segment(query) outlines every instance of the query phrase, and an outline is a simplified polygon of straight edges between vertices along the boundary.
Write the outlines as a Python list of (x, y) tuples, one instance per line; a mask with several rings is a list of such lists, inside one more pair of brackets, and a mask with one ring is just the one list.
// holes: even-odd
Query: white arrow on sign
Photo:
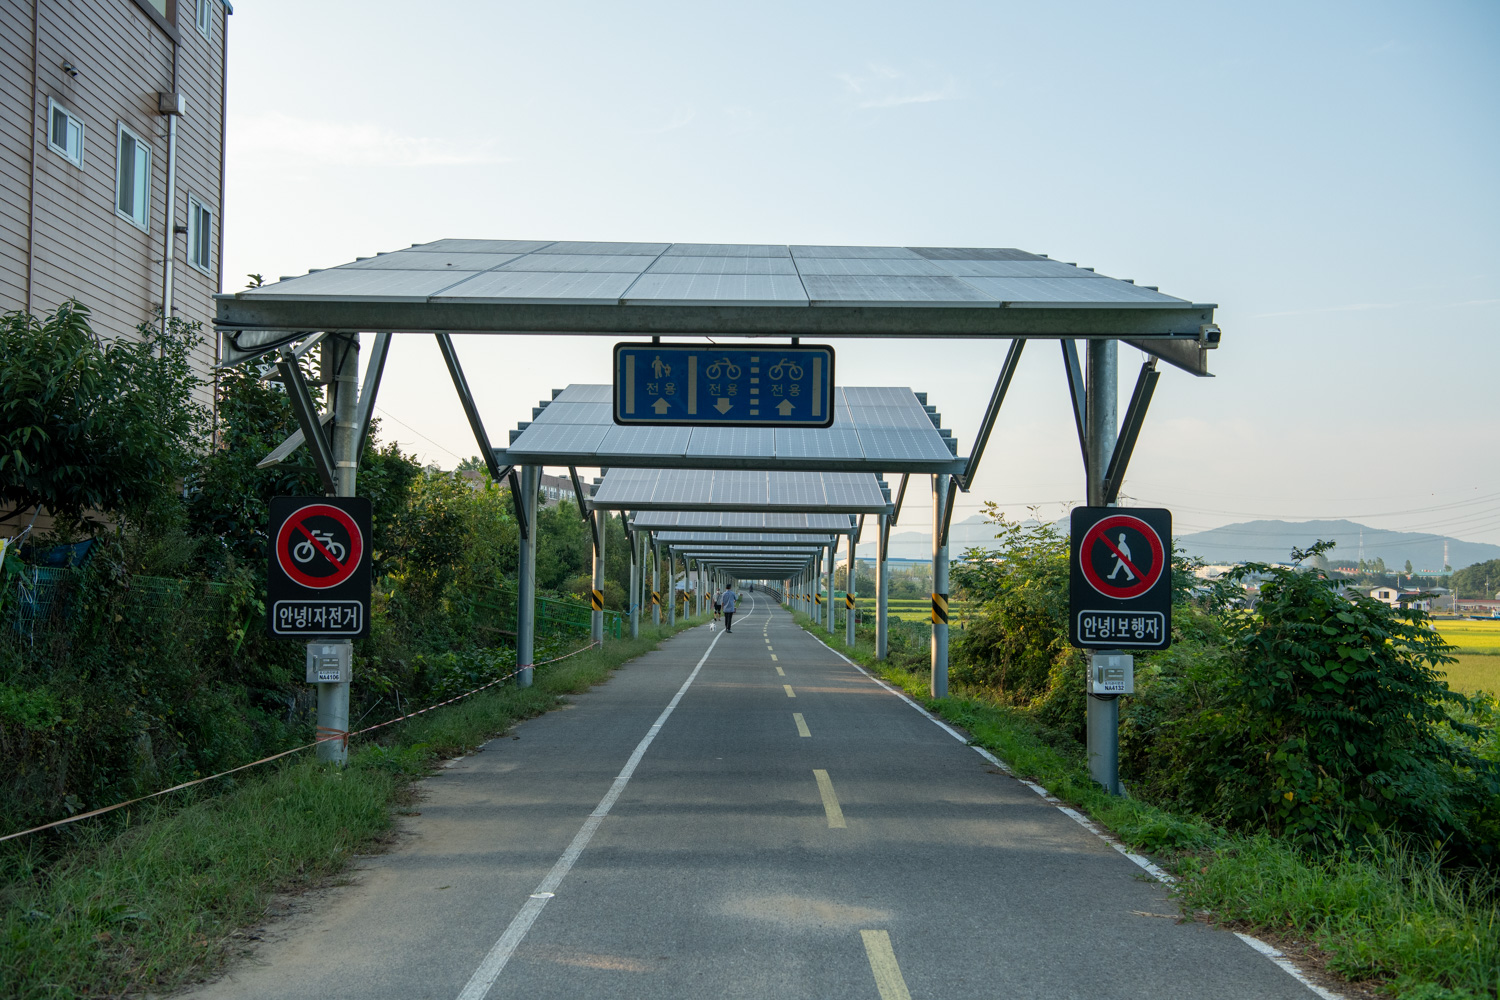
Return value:
[(652, 407), (659, 416), (668, 413), (669, 405), (664, 398), (658, 398)]
[(777, 407), (782, 416), (789, 416), (792, 412), (794, 407), (789, 400), (783, 400)]
[(733, 404), (726, 398), (721, 397), (715, 405), (715, 409), (722, 414), (727, 412)]

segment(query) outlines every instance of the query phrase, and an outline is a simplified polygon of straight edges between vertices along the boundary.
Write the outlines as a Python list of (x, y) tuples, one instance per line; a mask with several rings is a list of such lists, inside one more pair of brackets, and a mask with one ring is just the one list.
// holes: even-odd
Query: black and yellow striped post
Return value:
[(660, 592), (653, 590), (651, 596), (653, 607), (659, 607), (661, 603)]
[(604, 607), (604, 595), (602, 590), (596, 589), (592, 589), (592, 610), (597, 611), (603, 611)]
[(931, 620), (933, 624), (946, 626), (949, 622), (949, 595), (934, 592), (932, 596), (932, 605)]
[(846, 593), (846, 608), (851, 611), (855, 609), (856, 605), (856, 600), (854, 596)]

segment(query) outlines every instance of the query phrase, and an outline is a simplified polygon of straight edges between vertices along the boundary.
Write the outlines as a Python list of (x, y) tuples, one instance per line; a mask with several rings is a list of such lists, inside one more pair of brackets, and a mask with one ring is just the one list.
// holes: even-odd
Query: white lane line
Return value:
[(726, 633), (718, 632), (701, 659), (639, 743), (615, 780), (553, 867), (489, 951), (458, 996), (458, 1000), (483, 1000), (543, 909), (576, 862), (626, 786), (644, 755), (699, 673), (719, 640)]
[[(889, 684), (809, 632), (810, 636), (822, 646), (908, 705), (955, 739), (970, 746), (981, 756), (1009, 776), (1013, 777), (1087, 830), (1165, 885), (1175, 885), (1176, 879), (1148, 859), (1132, 851), (1110, 833), (1076, 810), (1068, 806), (1040, 785), (1016, 775), (1010, 767), (983, 747), (973, 744), (964, 736), (916, 702), (905, 693)], [(1342, 996), (1312, 983), (1280, 952), (1272, 946), (1249, 935), (1234, 932), (1242, 941), (1272, 961), (1323, 1000), (1346, 1000)]]

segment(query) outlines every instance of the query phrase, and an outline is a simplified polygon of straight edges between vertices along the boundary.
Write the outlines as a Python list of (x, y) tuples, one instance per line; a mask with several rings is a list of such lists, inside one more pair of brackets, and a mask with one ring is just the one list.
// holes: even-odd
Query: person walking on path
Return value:
[(713, 620), (717, 621), (721, 620), (721, 602), (722, 598), (720, 592), (714, 592), (712, 599)]
[(732, 622), (735, 612), (737, 601), (737, 596), (731, 587), (722, 593), (721, 600), (724, 617), (726, 635), (732, 633)]

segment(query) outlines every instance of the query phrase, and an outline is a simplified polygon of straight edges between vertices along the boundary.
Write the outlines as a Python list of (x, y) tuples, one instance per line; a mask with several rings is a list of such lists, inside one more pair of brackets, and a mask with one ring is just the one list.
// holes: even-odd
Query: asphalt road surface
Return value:
[(1178, 921), (1167, 891), (1126, 858), (799, 629), (785, 612), (759, 594), (744, 601), (732, 635), (705, 626), (682, 633), (566, 708), (528, 722), (424, 782), (420, 816), (404, 820), (402, 840), (390, 854), (364, 859), (351, 884), (308, 897), (223, 979), (194, 993), (203, 998), (454, 1000), (490, 998), (802, 998), (868, 1000), (959, 998), (1310, 998), (1308, 989), (1230, 933)]

